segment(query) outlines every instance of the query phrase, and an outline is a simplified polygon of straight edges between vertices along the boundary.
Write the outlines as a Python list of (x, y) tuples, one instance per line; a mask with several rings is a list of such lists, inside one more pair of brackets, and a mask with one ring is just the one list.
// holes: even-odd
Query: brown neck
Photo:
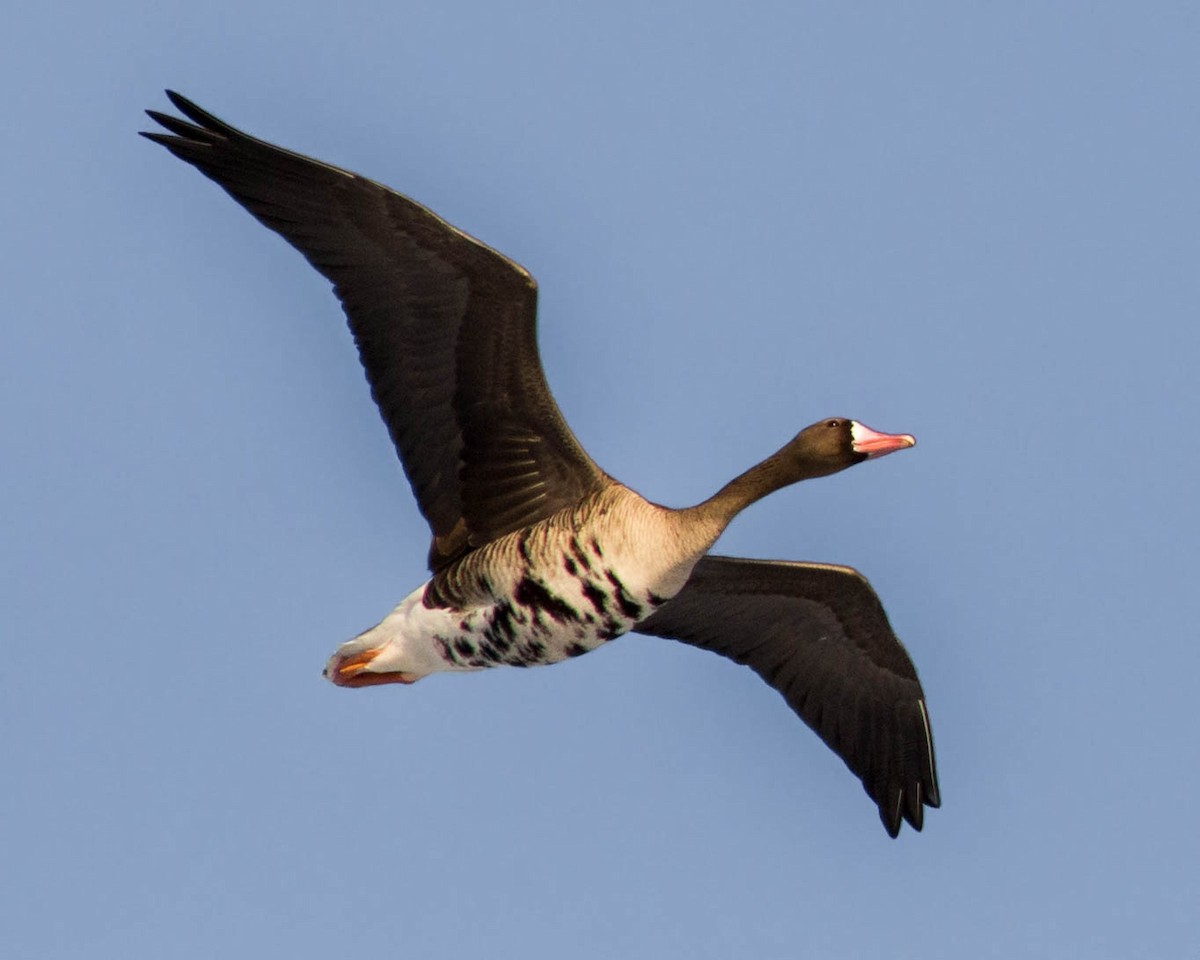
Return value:
[(785, 447), (733, 479), (710, 498), (681, 512), (688, 515), (687, 522), (702, 530), (714, 540), (737, 514), (753, 503), (774, 492), (810, 476), (820, 475), (822, 471), (814, 469), (811, 474), (804, 471), (800, 462)]

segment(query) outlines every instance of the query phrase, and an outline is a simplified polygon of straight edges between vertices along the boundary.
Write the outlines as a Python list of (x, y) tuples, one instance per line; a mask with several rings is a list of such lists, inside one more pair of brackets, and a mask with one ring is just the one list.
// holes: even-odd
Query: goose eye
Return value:
[(830, 428), (836, 428), (840, 426), (840, 422), (836, 419), (832, 419), (826, 422), (826, 426)]

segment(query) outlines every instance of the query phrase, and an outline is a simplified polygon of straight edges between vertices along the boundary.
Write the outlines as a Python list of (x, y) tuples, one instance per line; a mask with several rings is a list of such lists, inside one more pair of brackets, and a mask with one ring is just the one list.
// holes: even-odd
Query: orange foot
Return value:
[(338, 686), (359, 687), (392, 683), (412, 684), (417, 680), (417, 676), (402, 672), (374, 672), (367, 669), (369, 665), (384, 648), (377, 647), (342, 656), (335, 654), (325, 668), (324, 675)]

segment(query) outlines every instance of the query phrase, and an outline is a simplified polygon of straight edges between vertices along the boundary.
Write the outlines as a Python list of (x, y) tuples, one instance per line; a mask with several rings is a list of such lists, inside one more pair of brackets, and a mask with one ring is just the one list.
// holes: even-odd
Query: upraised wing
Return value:
[(172, 134), (142, 133), (215, 181), (263, 224), (281, 235), (333, 284), (348, 319), (372, 392), (433, 536), (429, 561), (434, 572), (482, 544), (567, 507), (609, 481), (574, 438), (550, 394), (540, 362), (536, 340), (536, 283), (527, 271), (413, 201), (373, 181), (247, 136), (170, 90), (169, 99), (192, 123), (154, 111), (147, 114)]

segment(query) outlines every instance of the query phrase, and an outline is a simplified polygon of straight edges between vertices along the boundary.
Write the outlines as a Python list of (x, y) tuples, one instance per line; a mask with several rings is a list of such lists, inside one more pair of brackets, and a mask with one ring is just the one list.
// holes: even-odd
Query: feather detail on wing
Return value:
[(548, 389), (536, 346), (536, 282), (522, 267), (442, 220), (428, 209), (378, 183), (245, 135), (177, 94), (167, 92), (172, 102), (191, 122), (151, 110), (147, 113), (170, 133), (143, 133), (215, 181), (262, 223), (283, 237), (333, 284), (347, 316), (371, 389), (433, 536), (429, 564), (435, 572), (480, 545), (572, 505), (609, 481), (573, 437)]
[(714, 652), (750, 667), (784, 696), (789, 705), (860, 778), (868, 795), (877, 803), (883, 824), (891, 836), (896, 836), (903, 818), (919, 831), (923, 822), (923, 807), (940, 805), (930, 724), (925, 699), (911, 659), (894, 634), (876, 594), (863, 577), (849, 567), (708, 556), (700, 560), (682, 591), (635, 627), (636, 631), (676, 640)]

